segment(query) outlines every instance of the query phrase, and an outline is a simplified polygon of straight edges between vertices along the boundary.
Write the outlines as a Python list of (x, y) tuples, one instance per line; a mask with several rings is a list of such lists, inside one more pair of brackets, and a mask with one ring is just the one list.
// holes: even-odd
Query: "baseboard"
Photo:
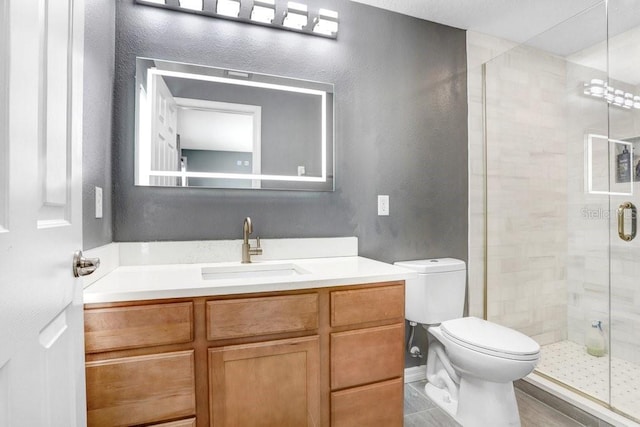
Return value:
[(417, 366), (405, 368), (404, 373), (404, 382), (407, 383), (418, 381), (426, 379), (426, 365)]

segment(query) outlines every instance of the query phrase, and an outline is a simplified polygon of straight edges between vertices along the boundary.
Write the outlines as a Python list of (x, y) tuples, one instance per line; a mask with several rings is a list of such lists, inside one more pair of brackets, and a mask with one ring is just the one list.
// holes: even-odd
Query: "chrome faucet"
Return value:
[(257, 245), (255, 248), (251, 248), (249, 241), (249, 235), (253, 232), (252, 225), (250, 217), (246, 217), (244, 221), (243, 228), (243, 233), (242, 256), (242, 263), (251, 263), (251, 255), (262, 255), (262, 249), (260, 246), (260, 237), (257, 238)]

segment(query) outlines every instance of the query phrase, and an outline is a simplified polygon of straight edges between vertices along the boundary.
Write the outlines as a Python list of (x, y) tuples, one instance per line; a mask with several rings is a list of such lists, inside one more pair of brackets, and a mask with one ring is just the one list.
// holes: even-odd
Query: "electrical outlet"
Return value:
[(102, 218), (103, 216), (103, 192), (101, 187), (95, 187), (95, 218)]
[(389, 216), (389, 196), (387, 195), (378, 195), (378, 216)]

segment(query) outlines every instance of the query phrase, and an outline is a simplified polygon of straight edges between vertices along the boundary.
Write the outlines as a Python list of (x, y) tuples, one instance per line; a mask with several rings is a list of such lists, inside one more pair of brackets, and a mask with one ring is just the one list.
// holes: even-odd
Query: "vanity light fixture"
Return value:
[(626, 109), (640, 109), (640, 96), (609, 86), (606, 82), (600, 79), (591, 79), (589, 83), (584, 83), (583, 93), (588, 96), (604, 99), (605, 101), (614, 106)]
[(253, 6), (251, 13), (251, 20), (267, 24), (271, 24), (275, 17), (275, 0), (255, 0)]
[(203, 0), (179, 0), (179, 4), (181, 8), (183, 8), (198, 11), (202, 11), (203, 9)]
[(331, 36), (337, 34), (338, 30), (338, 12), (330, 10), (324, 9), (320, 9), (318, 17), (314, 18), (313, 32), (327, 35)]
[(234, 18), (238, 18), (240, 11), (240, 0), (217, 0), (217, 6), (216, 10), (217, 14)]
[(137, 4), (154, 7), (177, 12), (190, 13), (204, 16), (257, 25), (325, 38), (337, 39), (338, 27), (338, 12), (322, 8), (309, 10), (306, 4), (283, 0), (134, 0)]
[(301, 3), (293, 2), (288, 2), (286, 11), (284, 12), (283, 26), (300, 30), (307, 25), (308, 21), (308, 10), (306, 5)]

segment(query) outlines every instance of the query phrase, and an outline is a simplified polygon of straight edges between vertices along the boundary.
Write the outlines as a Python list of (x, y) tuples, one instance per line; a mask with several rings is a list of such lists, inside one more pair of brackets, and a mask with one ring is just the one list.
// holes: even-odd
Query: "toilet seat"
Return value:
[(441, 322), (440, 329), (445, 337), (459, 345), (484, 354), (512, 360), (533, 361), (539, 358), (540, 347), (538, 343), (526, 335), (512, 329), (474, 317), (466, 317)]

